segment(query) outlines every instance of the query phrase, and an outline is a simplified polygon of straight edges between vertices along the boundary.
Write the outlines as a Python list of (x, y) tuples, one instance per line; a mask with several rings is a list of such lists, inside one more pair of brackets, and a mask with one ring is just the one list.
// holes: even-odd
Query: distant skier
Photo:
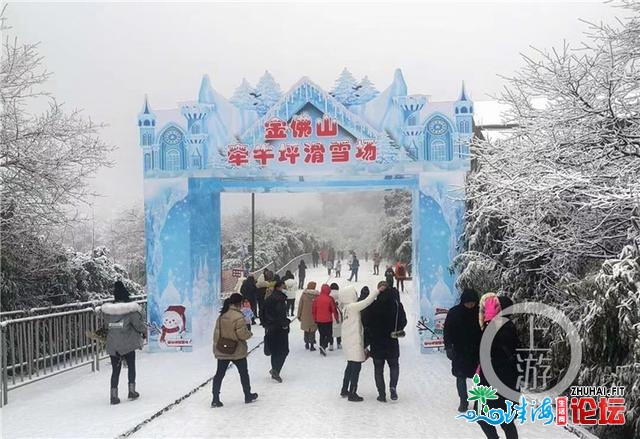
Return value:
[(263, 320), (263, 325), (265, 329), (264, 344), (265, 342), (265, 353), (271, 354), (271, 363), (272, 369), (269, 371), (272, 378), (281, 384), (282, 380), (280, 373), (287, 357), (289, 352), (289, 345), (288, 338), (290, 321), (287, 317), (287, 313), (286, 296), (283, 291), (284, 284), (281, 280), (276, 282), (273, 291), (265, 301)]
[(398, 337), (404, 336), (404, 329), (407, 323), (405, 311), (399, 299), (399, 294), (397, 290), (389, 286), (383, 281), (378, 284), (379, 295), (375, 301), (366, 311), (363, 316), (363, 324), (369, 333), (371, 345), (371, 355), (373, 359), (375, 381), (378, 392), (378, 401), (386, 402), (386, 396), (384, 376), (384, 368), (385, 362), (389, 365), (390, 373), (389, 391), (392, 401), (398, 398), (396, 389), (399, 377), (399, 348)]
[(300, 298), (297, 313), (297, 317), (300, 322), (301, 329), (304, 331), (304, 335), (305, 349), (312, 351), (316, 351), (315, 347), (316, 341), (315, 336), (317, 329), (317, 325), (314, 319), (313, 312), (313, 303), (320, 293), (316, 289), (316, 282), (311, 281), (307, 285)]
[(298, 286), (299, 290), (304, 288), (304, 283), (306, 276), (306, 271), (307, 267), (305, 262), (304, 259), (301, 259), (298, 265)]
[(332, 322), (340, 319), (336, 308), (336, 304), (330, 293), (330, 286), (324, 283), (321, 287), (320, 294), (313, 302), (312, 313), (320, 334), (320, 354), (326, 357), (326, 350), (332, 338)]
[(478, 322), (478, 295), (473, 289), (465, 289), (461, 295), (460, 302), (449, 310), (446, 317), (443, 330), (445, 351), (452, 364), (451, 372), (456, 378), (457, 389), (460, 402), (458, 412), (466, 412), (468, 408), (468, 399), (466, 378), (473, 378), (479, 360), (479, 349), (482, 332)]
[(351, 281), (355, 278), (355, 282), (358, 282), (358, 272), (360, 264), (355, 253), (353, 253), (353, 258), (350, 264), (351, 275), (350, 276), (348, 280)]
[(112, 371), (110, 385), (110, 401), (112, 405), (120, 403), (118, 392), (119, 377), (123, 360), (127, 362), (128, 372), (128, 399), (136, 399), (141, 395), (135, 390), (136, 382), (135, 351), (142, 348), (147, 329), (142, 316), (142, 310), (139, 304), (131, 301), (129, 292), (121, 281), (116, 281), (114, 285), (114, 303), (106, 303), (102, 305), (101, 310), (104, 316), (104, 324), (107, 331), (106, 342), (106, 350), (111, 359)]
[(379, 290), (375, 290), (373, 294), (368, 294), (367, 288), (367, 297), (360, 301), (358, 300), (356, 288), (350, 285), (340, 291), (339, 297), (339, 301), (343, 309), (344, 319), (342, 325), (342, 336), (345, 355), (347, 359), (347, 365), (344, 374), (343, 383), (340, 396), (347, 397), (349, 401), (355, 402), (359, 402), (364, 399), (357, 394), (358, 381), (362, 363), (367, 359), (367, 354), (365, 350), (366, 345), (364, 339), (364, 330), (361, 317), (361, 312), (371, 304), (378, 297)]

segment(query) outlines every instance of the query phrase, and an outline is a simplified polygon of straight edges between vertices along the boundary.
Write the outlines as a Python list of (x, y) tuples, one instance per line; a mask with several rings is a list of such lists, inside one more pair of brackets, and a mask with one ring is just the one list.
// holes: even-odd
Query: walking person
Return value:
[(351, 274), (348, 280), (351, 282), (354, 278), (355, 276), (355, 282), (358, 282), (359, 261), (355, 253), (353, 253), (353, 257), (351, 262), (350, 265)]
[(456, 386), (460, 402), (458, 412), (466, 412), (468, 408), (468, 396), (466, 379), (474, 376), (476, 367), (479, 362), (479, 351), (482, 332), (478, 322), (478, 295), (473, 289), (464, 289), (459, 304), (454, 306), (448, 312), (444, 324), (443, 330), (445, 351), (452, 364), (451, 372), (456, 378)]
[(269, 269), (265, 268), (258, 278), (256, 282), (256, 289), (257, 315), (260, 319), (260, 324), (262, 325), (263, 312), (264, 308), (264, 303), (266, 294), (269, 284), (268, 279), (269, 281), (270, 274)]
[(339, 396), (348, 397), (348, 401), (359, 402), (364, 399), (357, 394), (358, 382), (362, 364), (368, 357), (365, 351), (364, 330), (361, 318), (361, 312), (376, 300), (379, 290), (374, 290), (374, 294), (367, 294), (363, 300), (359, 301), (356, 289), (352, 286), (348, 286), (339, 292), (339, 301), (343, 308), (344, 319), (342, 325), (342, 338), (347, 364), (344, 374), (342, 388)]
[(307, 284), (307, 288), (303, 292), (300, 298), (297, 313), (297, 317), (300, 322), (301, 329), (304, 333), (304, 337), (305, 349), (312, 351), (316, 351), (315, 346), (316, 342), (315, 335), (318, 328), (313, 315), (313, 303), (320, 293), (316, 289), (316, 282), (311, 281)]
[(335, 276), (336, 278), (340, 278), (341, 276), (341, 269), (342, 263), (341, 265), (341, 260), (337, 260), (336, 262), (335, 269)]
[(287, 297), (287, 315), (293, 317), (294, 315), (295, 302), (297, 291), (297, 283), (291, 273), (287, 271), (290, 275), (285, 274), (283, 280), (285, 283), (285, 293)]
[(265, 301), (264, 309), (265, 347), (265, 351), (271, 355), (271, 364), (272, 368), (269, 372), (272, 378), (277, 382), (282, 383), (282, 379), (280, 373), (289, 352), (289, 345), (288, 338), (290, 321), (287, 317), (287, 313), (286, 296), (283, 291), (284, 284), (281, 280), (276, 282), (273, 291)]
[(329, 278), (331, 276), (331, 272), (333, 268), (333, 261), (331, 260), (327, 260), (326, 265), (327, 270)]
[(396, 282), (396, 288), (402, 292), (404, 292), (404, 281), (406, 278), (406, 268), (402, 262), (402, 261), (398, 260), (396, 264), (395, 274)]
[(407, 323), (405, 311), (399, 299), (399, 294), (396, 289), (388, 286), (386, 282), (382, 281), (378, 285), (379, 296), (369, 307), (363, 315), (363, 324), (369, 333), (370, 341), (370, 349), (374, 364), (374, 375), (378, 394), (377, 401), (386, 402), (386, 391), (384, 377), (384, 368), (385, 362), (389, 365), (390, 375), (389, 393), (392, 400), (397, 400), (398, 396), (396, 390), (399, 377), (399, 348), (398, 337), (404, 336), (404, 328)]
[(301, 259), (298, 265), (298, 289), (303, 289), (306, 276), (306, 271), (307, 267), (305, 262), (304, 259)]
[(136, 399), (140, 396), (136, 389), (136, 379), (135, 350), (142, 348), (147, 329), (142, 314), (142, 310), (139, 304), (131, 301), (129, 292), (121, 281), (116, 281), (114, 285), (114, 303), (106, 303), (102, 305), (101, 310), (104, 316), (104, 324), (107, 331), (106, 342), (106, 351), (110, 357), (112, 369), (110, 384), (110, 401), (112, 405), (120, 403), (118, 392), (119, 377), (123, 360), (127, 362), (128, 372), (128, 399)]
[(217, 362), (217, 369), (213, 379), (212, 390), (213, 396), (211, 407), (217, 408), (224, 406), (220, 399), (220, 391), (223, 380), (230, 362), (234, 364), (239, 373), (246, 403), (254, 402), (259, 394), (251, 392), (250, 380), (248, 372), (247, 358), (248, 354), (247, 340), (252, 337), (250, 326), (245, 324), (245, 317), (240, 308), (243, 298), (241, 294), (235, 293), (228, 297), (224, 302), (214, 329), (213, 342), (213, 352)]
[(338, 320), (334, 320), (332, 324), (332, 334), (331, 343), (329, 346), (329, 351), (334, 351), (334, 338), (337, 343), (337, 349), (342, 349), (341, 327), (343, 319), (343, 315), (341, 305), (339, 301), (339, 291), (340, 289), (337, 283), (332, 283), (330, 286), (330, 295), (334, 300), (336, 304), (336, 308), (338, 315)]
[(386, 270), (384, 274), (385, 276), (385, 280), (388, 286), (393, 287), (395, 277), (395, 273), (392, 267), (393, 266), (388, 265)]
[(319, 254), (316, 248), (312, 252), (312, 263), (314, 268), (316, 268), (318, 266)]
[(373, 275), (379, 275), (379, 265), (381, 261), (381, 258), (379, 252), (375, 251), (373, 255), (373, 265), (374, 263), (373, 270)]
[(250, 324), (255, 324), (255, 318), (257, 315), (257, 289), (255, 279), (253, 275), (249, 275), (245, 280), (242, 285), (240, 291), (243, 297), (249, 301), (251, 308), (253, 316)]
[(321, 287), (320, 293), (317, 298), (313, 301), (312, 313), (320, 334), (320, 353), (322, 356), (326, 356), (326, 350), (332, 338), (332, 322), (339, 319), (339, 318), (334, 299), (330, 295), (330, 286), (324, 283)]
[[(491, 345), (491, 364), (499, 380), (510, 389), (519, 392), (518, 385), (518, 370), (517, 351), (519, 340), (516, 328), (512, 320), (507, 320), (498, 330)], [(485, 293), (479, 301), (479, 323), (483, 331), (501, 310), (513, 305), (511, 299), (505, 296), (498, 296), (494, 293)], [(514, 417), (512, 422), (499, 424), (505, 433), (507, 439), (518, 439), (518, 434)], [(477, 421), (488, 439), (495, 439), (499, 438), (496, 427), (483, 421)], [(490, 409), (501, 409), (506, 410), (506, 397), (498, 392), (498, 399), (488, 400), (486, 404)], [(487, 386), (492, 385), (486, 379), (481, 368), (479, 367), (480, 384)], [(476, 411), (479, 408), (476, 402)]]

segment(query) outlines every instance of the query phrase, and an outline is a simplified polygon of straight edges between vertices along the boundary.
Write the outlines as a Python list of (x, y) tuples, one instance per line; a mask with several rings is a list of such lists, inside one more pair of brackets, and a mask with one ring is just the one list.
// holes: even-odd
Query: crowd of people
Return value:
[[(394, 267), (388, 265), (384, 277), (372, 292), (367, 285), (358, 292), (352, 284), (342, 288), (336, 283), (318, 285), (315, 281), (309, 281), (301, 294), (296, 313), (295, 301), (297, 290), (303, 283), (306, 276), (306, 264), (302, 259), (298, 266), (298, 281), (290, 270), (281, 277), (266, 268), (257, 279), (250, 275), (243, 281), (239, 293), (234, 293), (225, 300), (214, 328), (213, 352), (218, 364), (212, 386), (212, 407), (221, 407), (220, 390), (229, 364), (233, 363), (238, 371), (246, 403), (254, 402), (259, 396), (251, 390), (247, 359), (248, 353), (247, 341), (253, 336), (252, 328), (258, 318), (264, 329), (264, 354), (270, 356), (271, 366), (269, 373), (274, 382), (283, 383), (281, 373), (289, 353), (289, 335), (293, 317), (298, 318), (306, 351), (316, 351), (316, 343), (321, 356), (326, 357), (328, 351), (343, 350), (347, 362), (343, 375), (340, 396), (355, 403), (364, 400), (357, 392), (362, 363), (371, 357), (374, 365), (374, 379), (380, 402), (387, 402), (387, 388), (384, 377), (385, 364), (389, 369), (388, 397), (398, 400), (399, 359), (400, 353), (398, 339), (403, 337), (407, 320), (399, 290), (404, 291), (404, 281), (407, 276), (406, 267), (399, 260)], [(446, 354), (451, 361), (460, 403), (457, 411), (466, 412), (469, 408), (466, 380), (478, 373), (481, 385), (489, 385), (479, 362), (480, 341), (484, 330), (503, 309), (513, 304), (509, 297), (488, 293), (479, 298), (475, 291), (466, 288), (461, 294), (460, 303), (449, 310), (444, 325), (444, 342)], [(119, 378), (123, 362), (128, 366), (128, 399), (136, 399), (140, 396), (136, 389), (135, 351), (142, 347), (146, 329), (140, 306), (131, 300), (122, 282), (118, 281), (114, 287), (114, 303), (102, 305), (106, 335), (106, 349), (112, 364), (110, 404), (119, 404), (118, 390)], [(518, 374), (516, 349), (518, 345), (518, 335), (514, 324), (509, 321), (500, 326), (491, 347), (491, 363), (499, 379), (511, 389), (517, 391)], [(507, 399), (498, 393), (499, 398), (487, 401), (488, 408), (507, 409)], [(479, 420), (482, 430), (489, 439), (498, 438), (495, 426)], [(518, 435), (515, 423), (500, 424), (508, 439), (516, 439)], [(359, 266), (356, 254), (352, 253), (350, 267), (355, 280)], [(379, 255), (374, 251), (372, 259), (375, 267), (380, 264)]]

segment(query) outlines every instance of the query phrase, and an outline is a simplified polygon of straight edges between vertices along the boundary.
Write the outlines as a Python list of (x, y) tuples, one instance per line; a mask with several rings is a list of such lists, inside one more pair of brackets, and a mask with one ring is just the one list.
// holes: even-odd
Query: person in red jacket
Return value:
[(332, 338), (332, 324), (334, 320), (338, 323), (339, 317), (335, 301), (330, 294), (330, 286), (324, 283), (321, 287), (320, 295), (314, 299), (312, 307), (312, 312), (314, 320), (317, 324), (320, 336), (320, 354), (326, 357), (326, 349)]

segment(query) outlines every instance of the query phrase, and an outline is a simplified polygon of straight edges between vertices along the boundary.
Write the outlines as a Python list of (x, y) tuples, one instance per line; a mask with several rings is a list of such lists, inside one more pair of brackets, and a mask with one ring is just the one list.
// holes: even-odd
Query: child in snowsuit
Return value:
[(252, 320), (253, 322), (254, 316), (253, 312), (252, 310), (250, 301), (248, 299), (244, 299), (242, 302), (242, 306), (241, 311), (244, 317), (244, 319), (248, 329), (251, 330)]

